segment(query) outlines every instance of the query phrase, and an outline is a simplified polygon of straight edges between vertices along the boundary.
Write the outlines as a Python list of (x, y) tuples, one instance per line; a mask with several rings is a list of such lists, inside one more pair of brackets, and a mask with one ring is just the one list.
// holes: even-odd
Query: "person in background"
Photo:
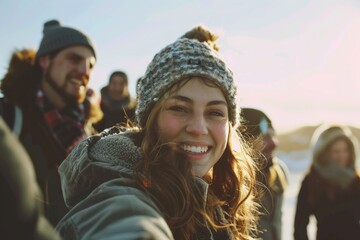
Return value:
[(257, 162), (261, 171), (258, 176), (258, 180), (261, 184), (263, 190), (258, 200), (261, 207), (259, 211), (260, 212), (258, 228), (259, 233), (255, 236), (265, 240), (280, 240), (282, 235), (282, 209), (284, 194), (288, 184), (288, 177), (289, 171), (287, 167), (279, 158), (275, 156), (275, 152), (278, 142), (274, 128), (270, 119), (265, 113), (257, 109), (251, 108), (241, 108), (241, 119), (243, 123), (239, 128), (240, 132), (247, 141), (251, 142), (254, 149), (258, 149), (261, 153), (258, 158)]
[(17, 138), (8, 127), (0, 115), (0, 194), (1, 198), (0, 211), (0, 238), (4, 239), (21, 240), (25, 239), (34, 240), (60, 240), (60, 236), (55, 231), (53, 227), (43, 215), (42, 194), (40, 188), (37, 183), (34, 169), (31, 161), (25, 150)]
[(114, 71), (110, 76), (108, 85), (101, 89), (101, 108), (104, 114), (102, 120), (98, 122), (95, 126), (99, 132), (116, 124), (122, 125), (126, 125), (128, 121), (133, 121), (134, 119), (136, 103), (136, 99), (131, 98), (129, 91), (128, 84), (128, 77), (126, 73), (121, 71)]
[(255, 165), (251, 157), (252, 150), (238, 136), (236, 130), (239, 123), (239, 112), (236, 87), (231, 71), (217, 53), (215, 42), (217, 37), (204, 27), (198, 26), (156, 54), (137, 85), (138, 103), (136, 110), (136, 122), (138, 126), (124, 128), (114, 127), (106, 130), (97, 136), (91, 137), (77, 146), (59, 168), (65, 200), (70, 209), (69, 213), (60, 221), (56, 228), (62, 237), (66, 239), (195, 239), (229, 240), (234, 239), (250, 240), (252, 231), (256, 229), (256, 217), (257, 209), (253, 198), (256, 178)]
[(360, 177), (356, 166), (357, 152), (359, 148), (358, 141), (347, 126), (332, 124), (321, 124), (315, 131), (311, 139), (312, 153), (312, 163), (308, 172), (303, 179), (297, 200), (297, 204), (294, 225), (294, 240), (308, 240), (307, 227), (311, 215), (315, 216), (317, 223), (316, 240), (351, 240), (360, 239)]
[[(99, 107), (91, 108), (94, 101), (90, 98), (93, 94), (89, 91), (88, 86), (95, 62), (95, 50), (90, 38), (79, 30), (61, 25), (56, 19), (44, 23), (43, 36), (37, 52), (31, 49), (16, 50), (12, 55), (7, 72), (1, 82), (1, 89), (4, 96), (0, 102), (0, 113), (8, 125), (18, 137), (31, 159), (35, 169), (36, 177), (44, 197), (44, 207), (45, 215), (54, 226), (62, 218), (67, 211), (62, 194), (58, 167), (75, 145), (88, 136), (93, 130), (92, 125), (95, 120), (100, 118), (102, 114)], [(94, 108), (101, 112), (94, 113)]]

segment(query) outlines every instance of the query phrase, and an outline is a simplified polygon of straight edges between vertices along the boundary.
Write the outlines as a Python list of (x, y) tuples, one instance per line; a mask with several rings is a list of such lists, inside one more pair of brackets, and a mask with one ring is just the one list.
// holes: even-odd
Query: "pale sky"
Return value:
[(77, 28), (87, 33), (94, 41), (97, 54), (97, 61), (90, 85), (97, 91), (107, 84), (109, 75), (116, 70), (123, 70), (128, 74), (130, 82), (130, 91), (135, 97), (135, 82), (145, 71), (147, 65), (158, 51), (198, 24), (203, 24), (219, 35), (220, 53), (228, 63), (233, 72), (237, 83), (241, 106), (260, 108), (269, 115), (278, 131), (286, 131), (292, 128), (308, 124), (316, 124), (327, 121), (350, 124), (360, 128), (360, 0), (216, 0), (178, 0), (174, 1), (160, 0), (147, 1), (133, 0), (89, 0), (85, 1), (3, 0), (0, 3), (0, 78), (5, 74), (9, 59), (13, 50), (25, 47), (37, 49), (41, 40), (43, 23), (51, 19), (59, 19), (63, 25)]

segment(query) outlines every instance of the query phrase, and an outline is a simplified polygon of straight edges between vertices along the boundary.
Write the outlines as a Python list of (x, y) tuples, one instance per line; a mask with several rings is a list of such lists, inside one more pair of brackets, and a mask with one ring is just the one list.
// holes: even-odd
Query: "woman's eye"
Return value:
[(169, 107), (169, 110), (177, 112), (187, 112), (186, 108), (185, 108), (181, 106), (173, 106)]
[(220, 117), (224, 117), (225, 116), (223, 112), (219, 111), (211, 111), (209, 114), (212, 116)]

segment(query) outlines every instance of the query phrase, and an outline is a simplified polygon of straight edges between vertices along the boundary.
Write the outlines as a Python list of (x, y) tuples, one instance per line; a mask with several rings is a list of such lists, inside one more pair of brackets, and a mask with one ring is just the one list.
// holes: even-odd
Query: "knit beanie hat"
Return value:
[(264, 134), (266, 133), (268, 128), (273, 128), (272, 123), (268, 116), (263, 112), (257, 109), (249, 108), (241, 108), (241, 115), (242, 125), (245, 126), (245, 137), (250, 138), (258, 137), (260, 134)]
[(86, 46), (90, 48), (94, 54), (96, 56), (93, 44), (88, 36), (76, 29), (68, 27), (62, 26), (59, 21), (55, 20), (50, 20), (45, 23), (43, 31), (43, 37), (36, 55), (36, 59), (47, 54), (60, 50), (64, 48), (76, 45), (81, 45)]
[(197, 39), (190, 39), (185, 35), (166, 47), (156, 54), (148, 66), (144, 76), (139, 81), (137, 85), (138, 102), (136, 112), (136, 117), (137, 121), (141, 127), (145, 126), (148, 117), (155, 104), (173, 85), (184, 79), (192, 77), (203, 77), (212, 81), (221, 89), (227, 101), (229, 112), (229, 120), (235, 128), (238, 124), (238, 111), (236, 95), (236, 86), (233, 80), (233, 73), (213, 48), (206, 42), (201, 42)]

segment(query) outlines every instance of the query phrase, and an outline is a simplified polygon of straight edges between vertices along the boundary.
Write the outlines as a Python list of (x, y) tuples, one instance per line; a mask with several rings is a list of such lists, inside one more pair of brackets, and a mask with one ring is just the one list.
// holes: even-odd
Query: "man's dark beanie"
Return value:
[(81, 45), (89, 47), (92, 51), (96, 57), (94, 46), (88, 36), (76, 29), (68, 27), (62, 26), (59, 21), (55, 20), (50, 20), (45, 23), (43, 31), (43, 37), (36, 55), (36, 59), (47, 54), (58, 51), (64, 48), (77, 45)]

